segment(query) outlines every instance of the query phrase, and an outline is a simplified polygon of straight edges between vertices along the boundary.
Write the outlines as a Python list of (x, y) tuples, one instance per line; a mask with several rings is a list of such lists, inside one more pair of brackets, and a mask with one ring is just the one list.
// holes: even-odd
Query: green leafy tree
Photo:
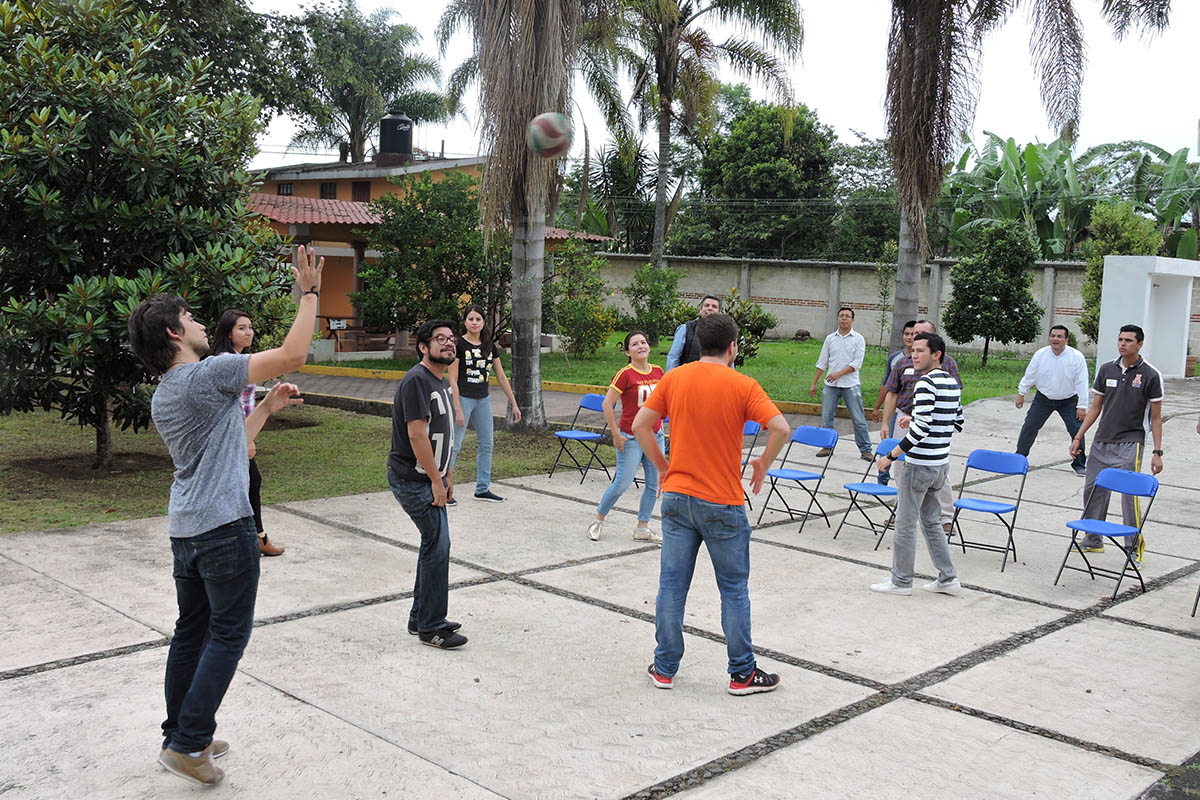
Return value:
[(293, 110), (299, 129), (290, 142), (293, 147), (329, 146), (339, 148), (342, 161), (362, 162), (382, 116), (390, 110), (402, 110), (416, 122), (437, 121), (449, 117), (445, 98), (438, 90), (424, 87), (441, 79), (440, 69), (435, 58), (412, 52), (421, 40), (417, 29), (410, 25), (389, 23), (395, 11), (381, 8), (365, 18), (353, 0), (342, 0), (337, 9), (315, 8), (304, 17), (303, 26), (311, 42), (297, 71), (297, 81), (306, 91)]
[(586, 357), (594, 356), (616, 326), (616, 311), (604, 303), (606, 285), (600, 274), (606, 262), (574, 239), (569, 239), (563, 248), (554, 255), (554, 276), (546, 284), (543, 295), (546, 315), (555, 331), (567, 338), (567, 351), (574, 355)]
[(392, 179), (399, 189), (372, 202), (372, 208), (381, 218), (380, 224), (369, 234), (368, 245), (382, 254), (377, 262), (359, 268), (365, 289), (350, 294), (351, 301), (360, 309), (365, 327), (388, 331), (413, 329), (421, 320), (442, 318), (458, 321), (467, 302), (493, 308), (502, 301), (492, 295), (505, 289), (504, 274), (508, 265), (486, 257), (480, 225), (477, 179), (459, 171), (451, 171), (436, 183), (428, 172)]
[(1038, 334), (1043, 310), (1035, 301), (1031, 289), (1033, 279), (1032, 268), (1038, 257), (1038, 243), (1021, 221), (1009, 220), (989, 226), (981, 231), (970, 254), (951, 269), (952, 297), (943, 319), (944, 329), (953, 340), (964, 344), (979, 336), (985, 340), (981, 365), (986, 366), (990, 342), (994, 339), (1001, 343), (1032, 341)]
[[(633, 280), (625, 292), (633, 312), (633, 324), (645, 333), (651, 346), (657, 346), (659, 336), (672, 334), (674, 328), (674, 314), (677, 304), (677, 282), (687, 274), (668, 268), (656, 269), (651, 262), (635, 270)], [(696, 316), (693, 308), (691, 316)]]
[(243, 0), (194, 0), (184, 3), (173, 0), (140, 0), (135, 4), (139, 10), (156, 14), (166, 26), (166, 32), (159, 45), (166, 59), (174, 64), (197, 58), (208, 60), (209, 93), (223, 95), (234, 91), (249, 93), (260, 99), (262, 117), (287, 111), (304, 97), (305, 87), (295, 80), (291, 61), (292, 45), (303, 32), (297, 19), (285, 16), (257, 13)]
[(1108, 255), (1158, 255), (1163, 247), (1163, 235), (1153, 220), (1138, 213), (1132, 204), (1125, 202), (1102, 201), (1094, 208), (1091, 217), (1091, 234), (1086, 245), (1086, 264), (1084, 281), (1081, 289), (1083, 308), (1079, 323), (1081, 331), (1094, 343), (1099, 333), (1099, 328), (1104, 270), (1104, 257)]
[(836, 181), (833, 171), (835, 134), (803, 104), (793, 109), (765, 103), (742, 104), (740, 116), (733, 121), (727, 134), (715, 134), (708, 142), (699, 173), (700, 190), (675, 221), (670, 239), (672, 253), (787, 258), (817, 257), (824, 253), (828, 240)]
[(149, 425), (148, 375), (126, 347), (126, 319), (134, 303), (156, 291), (171, 291), (188, 299), (199, 319), (212, 322), (229, 306), (243, 307), (268, 334), (275, 314), (265, 304), (291, 283), (288, 271), (277, 263), (280, 240), (263, 221), (248, 214), (244, 201), (252, 179), (242, 171), (252, 147), (259, 105), (248, 94), (209, 95), (207, 68), (200, 60), (177, 62), (161, 44), (167, 26), (118, 0), (94, 0), (84, 3), (0, 2), (0, 219), (0, 377), (0, 412), (54, 410), (95, 430), (97, 467), (112, 463), (110, 423), (138, 429)]

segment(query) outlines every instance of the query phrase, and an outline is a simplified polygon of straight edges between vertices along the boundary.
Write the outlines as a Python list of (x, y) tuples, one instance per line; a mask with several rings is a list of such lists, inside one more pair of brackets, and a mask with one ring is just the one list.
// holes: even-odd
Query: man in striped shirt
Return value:
[(955, 595), (961, 594), (961, 585), (951, 560), (947, 537), (940, 523), (941, 504), (938, 494), (948, 481), (950, 443), (953, 433), (962, 429), (961, 391), (957, 380), (941, 367), (946, 345), (938, 334), (923, 332), (914, 337), (912, 353), (913, 366), (920, 376), (914, 387), (913, 410), (906, 435), (895, 449), (879, 460), (879, 469), (885, 469), (904, 453), (906, 464), (897, 479), (897, 495), (891, 576), (886, 580), (870, 586), (871, 591), (911, 596), (918, 522), (923, 532), (932, 562), (938, 571), (937, 579), (923, 586), (926, 591)]

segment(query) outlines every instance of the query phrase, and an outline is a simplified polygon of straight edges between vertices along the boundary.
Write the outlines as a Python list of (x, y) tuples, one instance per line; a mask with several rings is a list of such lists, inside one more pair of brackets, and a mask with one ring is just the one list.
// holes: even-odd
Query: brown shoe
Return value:
[(943, 522), (942, 525), (944, 533), (948, 536), (953, 533), (953, 522)]
[(213, 739), (206, 751), (204, 751), (210, 753), (213, 759), (220, 758), (228, 754), (230, 748), (227, 741)]
[(196, 783), (207, 785), (214, 785), (220, 783), (224, 776), (224, 772), (213, 764), (210, 750), (206, 749), (200, 756), (194, 757), (168, 749), (163, 749), (158, 759), (159, 764), (173, 774)]
[(260, 536), (260, 555), (269, 557), (282, 555), (285, 551), (285, 548), (279, 547), (271, 543), (267, 535), (265, 534)]

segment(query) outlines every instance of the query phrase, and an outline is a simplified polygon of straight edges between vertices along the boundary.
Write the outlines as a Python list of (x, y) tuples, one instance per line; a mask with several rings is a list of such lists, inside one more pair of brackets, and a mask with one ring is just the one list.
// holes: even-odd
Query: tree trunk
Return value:
[(112, 460), (112, 440), (111, 429), (106, 401), (102, 396), (96, 403), (96, 418), (93, 424), (96, 434), (96, 447), (95, 458), (92, 469), (110, 468)]
[(981, 363), (981, 368), (986, 367), (987, 363), (990, 340), (990, 337), (984, 337), (984, 345)]
[[(545, 247), (545, 217), (544, 200), (539, 200), (528, 214), (514, 214), (512, 255), (513, 390), (523, 416), (522, 427), (545, 428), (546, 419), (541, 390), (540, 351), (542, 310), (541, 306)], [(524, 205), (523, 197), (519, 202)]]
[(908, 320), (917, 318), (919, 286), (922, 265), (920, 249), (912, 234), (911, 229), (902, 213), (900, 219), (898, 264), (893, 315), (889, 345), (889, 350), (893, 351), (901, 348), (903, 344), (903, 324)]
[(658, 159), (655, 198), (654, 228), (652, 250), (652, 262), (655, 268), (662, 268), (665, 245), (667, 193), (667, 177), (670, 155), (670, 113), (671, 103), (670, 98), (661, 93), (662, 87), (660, 87), (658, 122)]

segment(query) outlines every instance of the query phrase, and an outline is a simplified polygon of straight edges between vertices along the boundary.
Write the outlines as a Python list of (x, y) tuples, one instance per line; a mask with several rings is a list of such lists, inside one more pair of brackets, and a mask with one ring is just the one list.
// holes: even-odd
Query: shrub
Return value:
[(764, 310), (759, 304), (742, 297), (734, 287), (723, 304), (724, 312), (734, 319), (739, 327), (738, 354), (735, 360), (735, 366), (742, 366), (746, 360), (753, 358), (757, 353), (759, 344), (768, 330), (778, 325), (778, 319)]
[(1130, 203), (1102, 201), (1093, 209), (1091, 219), (1091, 236), (1085, 244), (1086, 260), (1085, 278), (1081, 289), (1083, 308), (1079, 323), (1082, 331), (1092, 343), (1098, 337), (1104, 262), (1105, 255), (1155, 255), (1162, 250), (1163, 238), (1154, 221), (1140, 215)]
[(574, 240), (568, 240), (564, 248), (554, 255), (554, 277), (543, 286), (543, 314), (551, 324), (552, 330), (566, 337), (568, 353), (587, 357), (594, 356), (615, 328), (617, 315), (614, 309), (604, 305), (605, 284), (599, 273), (605, 264), (604, 259), (597, 257)]
[[(634, 327), (645, 332), (652, 346), (657, 346), (659, 335), (671, 335), (676, 327), (675, 316), (678, 304), (677, 291), (678, 281), (687, 275), (667, 267), (656, 269), (652, 264), (648, 263), (635, 271), (633, 280), (626, 291), (633, 313)], [(691, 316), (695, 316), (694, 309)]]

